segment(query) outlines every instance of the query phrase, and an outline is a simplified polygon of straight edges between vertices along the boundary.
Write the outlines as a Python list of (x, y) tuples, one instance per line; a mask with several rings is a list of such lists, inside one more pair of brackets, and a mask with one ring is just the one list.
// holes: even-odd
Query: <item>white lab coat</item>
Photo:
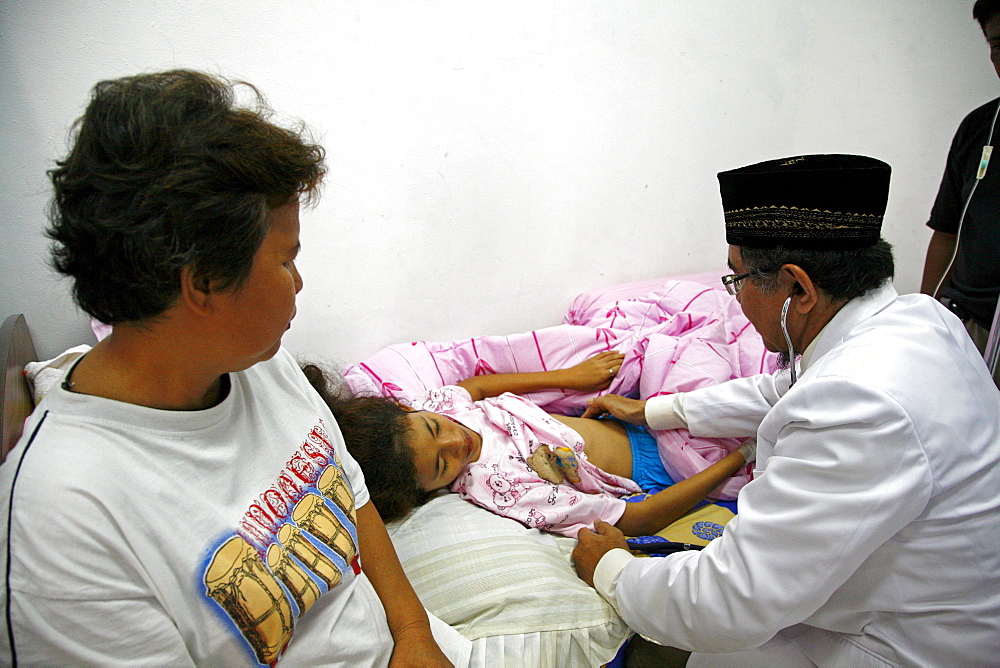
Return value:
[(684, 395), (683, 404), (691, 433), (707, 436), (758, 436), (756, 478), (740, 492), (738, 515), (704, 551), (659, 558), (629, 560), (614, 592), (623, 617), (634, 630), (669, 645), (699, 652), (732, 652), (778, 642), (790, 644), (817, 665), (844, 666), (897, 664), (931, 666), (996, 666), (1000, 660), (1000, 395), (959, 320), (931, 298), (919, 294), (900, 297), (890, 285), (844, 306), (817, 337), (808, 364), (791, 390), (787, 372), (735, 380)]

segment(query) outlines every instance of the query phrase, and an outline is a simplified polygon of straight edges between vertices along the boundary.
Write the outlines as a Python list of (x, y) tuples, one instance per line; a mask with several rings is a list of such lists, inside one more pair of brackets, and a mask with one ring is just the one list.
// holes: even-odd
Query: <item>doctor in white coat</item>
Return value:
[(792, 366), (775, 374), (739, 379), (688, 393), (638, 401), (610, 395), (594, 400), (587, 415), (608, 414), (657, 429), (685, 426), (697, 436), (757, 436), (756, 478), (740, 492), (738, 515), (705, 550), (649, 559), (634, 559), (616, 528), (599, 522), (595, 532), (582, 531), (573, 557), (579, 574), (614, 605), (634, 630), (663, 644), (693, 651), (688, 665), (765, 666), (996, 666), (1000, 660), (1000, 394), (959, 319), (927, 295), (898, 295), (892, 286), (893, 254), (879, 232), (888, 194), (889, 166), (861, 156), (823, 155), (771, 161), (719, 174), (732, 274), (722, 279), (770, 350), (788, 355)]

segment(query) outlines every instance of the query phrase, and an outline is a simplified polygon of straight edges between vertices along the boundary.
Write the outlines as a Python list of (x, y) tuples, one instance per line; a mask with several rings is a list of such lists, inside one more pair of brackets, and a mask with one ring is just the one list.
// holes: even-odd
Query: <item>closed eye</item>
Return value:
[[(431, 438), (436, 439), (440, 426), (436, 420), (430, 419), (424, 416), (424, 425)], [(440, 477), (443, 466), (442, 458), (438, 456), (435, 463), (435, 473), (436, 477)]]

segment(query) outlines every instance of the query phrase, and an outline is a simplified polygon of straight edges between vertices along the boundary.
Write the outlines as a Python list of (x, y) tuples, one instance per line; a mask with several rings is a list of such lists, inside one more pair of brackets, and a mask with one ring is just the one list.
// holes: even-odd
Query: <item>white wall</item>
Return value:
[(297, 354), (350, 363), (391, 342), (508, 333), (557, 323), (574, 294), (593, 287), (671, 274), (722, 268), (726, 249), (716, 172), (762, 160), (809, 152), (857, 152), (881, 158), (893, 165), (893, 182), (883, 235), (896, 246), (900, 292), (915, 292), (929, 232), (924, 226), (952, 133), (966, 112), (997, 94), (997, 82), (968, 0), (565, 0), (487, 1), (475, 0), (174, 0), (88, 1), (2, 0), (0, 18), (0, 315), (25, 311), (40, 354), (47, 357), (88, 338), (87, 319), (70, 304), (68, 286), (45, 267), (44, 211), (49, 195), (44, 171), (66, 151), (66, 132), (97, 80), (144, 71), (188, 66), (248, 80), (265, 92), (275, 108), (310, 125), (329, 152), (330, 173), (320, 205), (303, 216), (303, 251), (299, 267), (307, 282), (286, 344)]

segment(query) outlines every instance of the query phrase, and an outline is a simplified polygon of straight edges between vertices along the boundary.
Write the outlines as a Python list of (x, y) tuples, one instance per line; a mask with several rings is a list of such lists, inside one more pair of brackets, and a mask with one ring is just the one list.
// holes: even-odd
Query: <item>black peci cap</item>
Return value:
[(859, 248), (873, 245), (879, 240), (882, 221), (886, 208), (891, 170), (888, 164), (870, 157), (850, 155), (831, 154), (799, 156), (763, 162), (718, 174), (725, 219), (727, 242), (732, 245), (765, 248), (782, 247), (797, 249), (838, 250)]

